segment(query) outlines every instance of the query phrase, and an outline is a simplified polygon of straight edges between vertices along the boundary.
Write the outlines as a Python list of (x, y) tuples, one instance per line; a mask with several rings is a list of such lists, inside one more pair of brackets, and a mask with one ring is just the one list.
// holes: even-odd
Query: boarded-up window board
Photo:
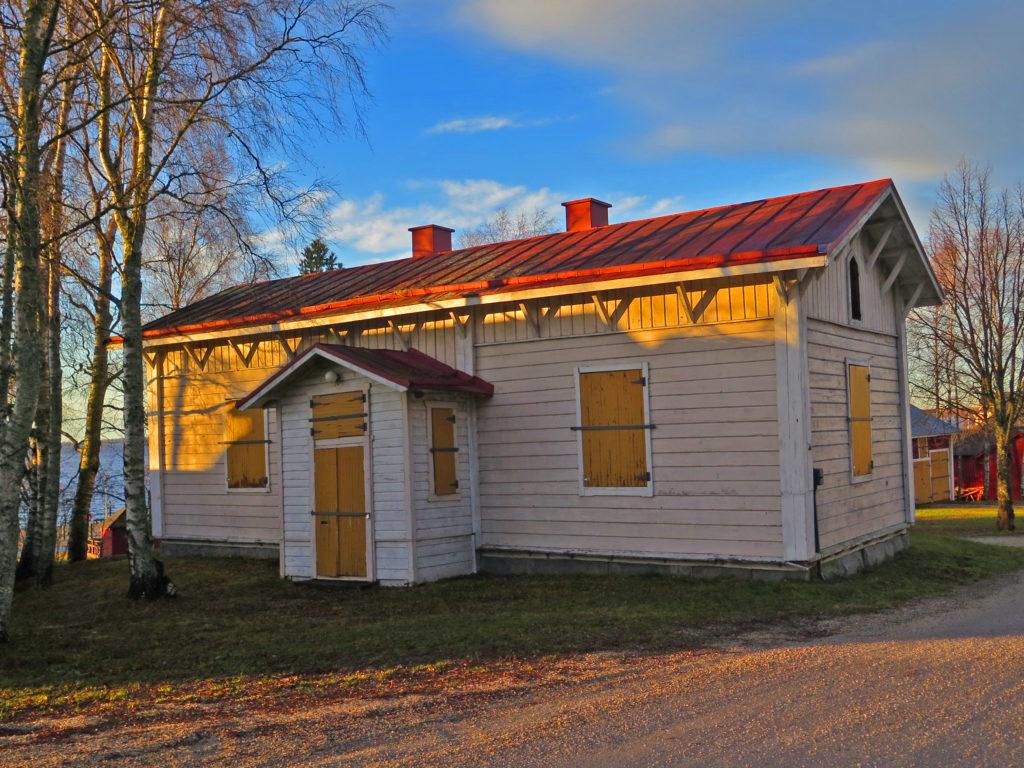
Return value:
[(366, 394), (360, 390), (329, 395), (316, 395), (310, 402), (312, 412), (311, 433), (315, 440), (320, 440), (362, 436), (366, 434), (367, 426)]
[(647, 433), (650, 428), (644, 421), (644, 390), (646, 383), (643, 371), (639, 369), (579, 373), (579, 391), (581, 423), (575, 428), (581, 432), (584, 487), (603, 488), (628, 487), (647, 487), (650, 481), (649, 469), (647, 465)]
[(433, 471), (433, 494), (439, 496), (454, 494), (458, 492), (457, 468), (456, 459), (458, 450), (455, 440), (455, 415), (452, 408), (442, 407), (430, 407), (431, 435), (431, 452)]
[(871, 421), (870, 370), (868, 366), (848, 364), (850, 441), (852, 464), (854, 477), (870, 475), (873, 470)]
[(229, 402), (226, 407), (225, 416), (225, 435), (227, 467), (227, 485), (229, 489), (264, 489), (268, 487), (267, 457), (264, 412), (260, 410), (238, 410), (233, 402)]

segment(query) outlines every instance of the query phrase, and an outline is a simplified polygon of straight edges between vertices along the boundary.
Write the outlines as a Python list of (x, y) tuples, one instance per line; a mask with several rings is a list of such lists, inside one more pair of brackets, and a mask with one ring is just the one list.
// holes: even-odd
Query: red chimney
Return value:
[(408, 229), (412, 234), (412, 242), (413, 258), (430, 257), (438, 253), (452, 250), (452, 235), (454, 229), (433, 225), (425, 225)]
[(566, 210), (566, 232), (580, 231), (608, 225), (608, 209), (613, 206), (608, 203), (592, 198), (586, 198), (562, 203)]

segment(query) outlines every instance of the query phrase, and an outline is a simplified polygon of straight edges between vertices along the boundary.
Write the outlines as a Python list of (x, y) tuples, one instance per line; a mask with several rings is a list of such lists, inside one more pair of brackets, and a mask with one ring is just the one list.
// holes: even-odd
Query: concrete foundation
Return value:
[(159, 544), (160, 550), (163, 554), (175, 556), (232, 557), (240, 557), (258, 559), (279, 559), (278, 546), (274, 544), (256, 544), (213, 542), (205, 542), (190, 540), (184, 540), (162, 539)]
[(478, 552), (478, 567), (480, 571), (500, 575), (535, 573), (544, 574), (601, 574), (665, 575), (711, 579), (726, 577), (747, 580), (751, 579), (777, 581), (790, 579), (808, 580), (813, 569), (798, 564), (780, 563), (762, 563), (731, 561), (697, 561), (611, 557), (554, 553), (497, 551), (484, 549)]

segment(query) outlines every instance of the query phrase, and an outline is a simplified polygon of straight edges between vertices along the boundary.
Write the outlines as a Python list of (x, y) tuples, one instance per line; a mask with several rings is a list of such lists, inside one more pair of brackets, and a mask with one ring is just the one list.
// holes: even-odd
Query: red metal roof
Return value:
[(449, 366), (436, 359), (417, 350), (402, 351), (382, 349), (369, 349), (330, 344), (316, 343), (280, 368), (248, 395), (240, 400), (237, 407), (244, 409), (260, 403), (315, 358), (321, 358), (375, 378), (384, 380), (404, 389), (427, 391), (438, 390), (488, 396), (493, 395), (494, 387), (489, 382)]
[(317, 315), (388, 308), (461, 297), (549, 286), (771, 261), (829, 252), (892, 186), (888, 179), (723, 207), (443, 252), (426, 258), (411, 258), (233, 287), (155, 320), (144, 327), (145, 337), (242, 327)]

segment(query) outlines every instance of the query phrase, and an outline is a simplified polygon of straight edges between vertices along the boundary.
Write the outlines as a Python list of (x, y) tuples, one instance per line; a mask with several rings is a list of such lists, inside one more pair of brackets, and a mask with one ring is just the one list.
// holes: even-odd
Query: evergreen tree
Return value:
[(342, 268), (342, 264), (336, 262), (336, 256), (320, 238), (316, 238), (308, 246), (303, 249), (302, 259), (299, 263), (299, 274), (303, 275), (328, 271)]

